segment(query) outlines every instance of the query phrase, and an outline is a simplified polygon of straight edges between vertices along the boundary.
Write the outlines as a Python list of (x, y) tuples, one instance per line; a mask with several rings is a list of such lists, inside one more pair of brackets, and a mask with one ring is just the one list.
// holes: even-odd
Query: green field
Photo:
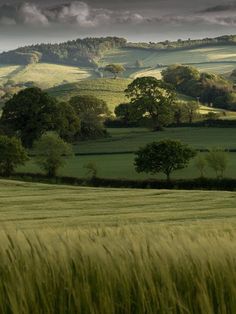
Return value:
[[(87, 163), (91, 161), (97, 165), (98, 171), (98, 176), (102, 177), (111, 178), (142, 179), (146, 179), (154, 176), (146, 174), (137, 174), (133, 165), (135, 155), (130, 152), (135, 152), (141, 147), (153, 141), (157, 141), (163, 139), (172, 139), (179, 140), (197, 149), (207, 149), (211, 148), (230, 149), (236, 149), (236, 134), (234, 128), (169, 128), (162, 132), (152, 132), (145, 129), (133, 128), (135, 129), (109, 129), (111, 137), (104, 139), (89, 141), (85, 141), (80, 143), (74, 147), (75, 152), (81, 154), (86, 154), (83, 156), (76, 156), (69, 159), (65, 167), (59, 171), (59, 175), (77, 177), (87, 177), (87, 171), (84, 167)], [(174, 172), (172, 178), (195, 178), (200, 176), (195, 165), (194, 159), (190, 164), (188, 168)], [(224, 176), (236, 178), (236, 153), (228, 153), (228, 168)], [(17, 171), (24, 172), (41, 172), (32, 159), (23, 167), (19, 167)], [(215, 173), (208, 169), (206, 175), (210, 177), (215, 177)], [(163, 174), (157, 174), (154, 178), (164, 178)], [(112, 153), (110, 155), (104, 153)], [(125, 154), (121, 153), (128, 152)]]
[(50, 89), (48, 91), (50, 94), (61, 99), (67, 100), (74, 96), (79, 95), (92, 95), (104, 100), (108, 105), (109, 109), (113, 111), (115, 107), (119, 104), (123, 102), (127, 102), (127, 98), (125, 96), (124, 91), (132, 80), (124, 78), (114, 79), (105, 78), (101, 79), (90, 79), (82, 81), (78, 83), (71, 84), (67, 84)]
[(88, 313), (101, 314), (169, 314), (210, 314), (235, 313), (236, 309), (235, 297), (236, 267), (235, 257), (236, 251), (236, 234), (235, 230), (236, 216), (236, 192), (187, 191), (107, 189), (58, 186), (0, 180), (0, 222), (1, 226), (0, 237), (0, 312), (4, 314), (66, 314), (83, 314)]
[(115, 50), (107, 54), (100, 60), (100, 64), (103, 65), (110, 63), (120, 63), (126, 65), (133, 66), (137, 60), (141, 60), (144, 66), (150, 67), (154, 67), (158, 64), (163, 65), (168, 65), (178, 63), (184, 63), (201, 64), (207, 62), (222, 62), (223, 65), (226, 62), (232, 63), (236, 62), (236, 46), (217, 46), (215, 47), (203, 48), (186, 50), (172, 51), (155, 51), (151, 50), (127, 48)]
[(0, 66), (0, 85), (10, 80), (17, 84), (18, 83), (33, 82), (42, 88), (47, 88), (63, 84), (70, 82), (77, 82), (83, 80), (92, 76), (92, 71), (88, 69), (82, 69), (77, 67), (58, 65), (54, 64), (42, 63), (25, 66)]
[(232, 192), (187, 191), (148, 190), (110, 189), (78, 187), (29, 183), (24, 183), (16, 181), (12, 181), (0, 180), (0, 223), (2, 228), (15, 227), (22, 229), (40, 230), (41, 227), (50, 228), (78, 228), (107, 227), (143, 224), (147, 224), (151, 226), (168, 225), (185, 226), (195, 224), (210, 224), (213, 226), (221, 222), (235, 224), (236, 222), (236, 193)]

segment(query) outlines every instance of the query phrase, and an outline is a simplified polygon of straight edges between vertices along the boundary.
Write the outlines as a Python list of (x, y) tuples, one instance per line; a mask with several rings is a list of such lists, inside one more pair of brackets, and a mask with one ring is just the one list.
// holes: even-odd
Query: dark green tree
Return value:
[(59, 135), (55, 133), (50, 132), (42, 135), (40, 139), (34, 143), (34, 153), (36, 154), (35, 161), (43, 171), (45, 171), (48, 176), (52, 177), (56, 175), (59, 168), (64, 166), (66, 162), (66, 158), (73, 156), (71, 145), (62, 140)]
[(164, 140), (159, 142), (154, 142), (139, 150), (136, 154), (135, 163), (135, 167), (137, 172), (143, 172), (153, 174), (159, 173), (160, 172), (165, 174), (167, 178), (167, 181), (170, 181), (170, 175), (173, 171), (185, 168), (188, 164), (191, 158), (192, 158), (197, 154), (194, 150), (188, 146), (178, 141), (168, 140)]
[(104, 121), (106, 117), (110, 115), (110, 113), (107, 105), (104, 101), (97, 98), (93, 96), (85, 95), (77, 96), (70, 99), (69, 103), (74, 109), (80, 120), (80, 130), (78, 136), (81, 138), (88, 138), (95, 137), (93, 138), (100, 137), (106, 135), (106, 131), (104, 127)]
[(80, 130), (81, 126), (80, 119), (73, 106), (66, 102), (61, 102), (56, 105), (55, 120), (55, 130), (59, 135), (62, 139), (68, 142), (73, 142), (76, 138), (76, 136)]
[(4, 176), (10, 176), (14, 171), (17, 166), (24, 165), (24, 164), (28, 159), (27, 153), (25, 149), (23, 147), (19, 139), (15, 138), (11, 138), (6, 136), (0, 136), (0, 174)]
[(53, 130), (57, 131), (64, 138), (68, 140), (72, 137), (73, 133), (78, 132), (79, 126), (79, 120), (73, 108), (68, 104), (60, 103), (54, 98), (50, 96), (39, 88), (35, 87), (31, 87), (21, 91), (9, 100), (5, 104), (0, 122), (1, 122), (1, 126), (7, 135), (12, 135), (20, 138), (25, 147), (31, 147), (34, 141), (40, 138), (42, 134), (48, 131)]
[(164, 82), (153, 77), (142, 77), (134, 80), (128, 87), (125, 91), (127, 97), (130, 99), (131, 103), (135, 109), (137, 116), (143, 117), (146, 116), (150, 117), (153, 125), (154, 130), (160, 130), (171, 121), (171, 117), (172, 113), (171, 106), (175, 99), (175, 94), (168, 84)]
[(120, 119), (126, 125), (130, 124), (128, 123), (135, 120), (135, 112), (134, 112), (132, 104), (128, 103), (124, 103), (122, 104), (121, 104), (116, 107), (114, 112), (115, 112), (116, 117)]

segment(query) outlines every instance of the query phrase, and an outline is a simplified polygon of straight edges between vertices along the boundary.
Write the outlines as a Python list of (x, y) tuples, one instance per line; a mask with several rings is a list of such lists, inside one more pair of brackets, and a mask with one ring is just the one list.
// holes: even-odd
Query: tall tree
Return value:
[(138, 116), (147, 116), (147, 115), (151, 118), (154, 130), (161, 130), (164, 126), (170, 122), (171, 116), (171, 106), (175, 99), (175, 95), (173, 91), (168, 84), (164, 83), (164, 82), (153, 77), (142, 77), (134, 80), (128, 87), (125, 91), (127, 97), (130, 99), (131, 103), (135, 109)]
[(106, 131), (103, 124), (105, 119), (110, 113), (107, 105), (104, 101), (97, 98), (93, 96), (82, 95), (80, 96), (76, 96), (71, 98), (69, 102), (74, 109), (76, 113), (80, 119), (80, 126), (79, 137), (85, 138), (98, 137), (106, 135)]

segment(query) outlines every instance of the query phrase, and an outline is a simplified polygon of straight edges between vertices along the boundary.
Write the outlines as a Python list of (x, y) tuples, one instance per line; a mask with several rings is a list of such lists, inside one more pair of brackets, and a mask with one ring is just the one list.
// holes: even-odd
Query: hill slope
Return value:
[(113, 111), (115, 107), (119, 104), (123, 102), (127, 102), (127, 98), (125, 96), (124, 91), (127, 87), (131, 80), (131, 79), (122, 78), (116, 79), (109, 79), (103, 78), (105, 79), (90, 79), (82, 81), (78, 83), (68, 84), (49, 89), (48, 92), (52, 95), (61, 99), (67, 100), (71, 97), (78, 95), (93, 95), (107, 102), (110, 110)]

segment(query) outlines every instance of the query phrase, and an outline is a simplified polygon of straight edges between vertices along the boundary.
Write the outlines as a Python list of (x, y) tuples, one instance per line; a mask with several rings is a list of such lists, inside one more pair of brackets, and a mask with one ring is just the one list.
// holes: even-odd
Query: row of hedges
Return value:
[(83, 178), (67, 177), (59, 177), (49, 178), (42, 174), (20, 173), (15, 174), (11, 179), (15, 179), (32, 182), (40, 182), (54, 184), (63, 184), (83, 186), (99, 187), (126, 188), (149, 189), (169, 189), (192, 190), (215, 190), (236, 191), (236, 179), (227, 178), (219, 179), (204, 178), (200, 178), (189, 180), (173, 180), (170, 182), (163, 180), (134, 180), (118, 179), (100, 178), (98, 177), (90, 179)]
[[(173, 123), (167, 126), (170, 127), (212, 127), (225, 128), (229, 128), (236, 127), (236, 120), (218, 119), (205, 119), (207, 120), (202, 120), (193, 122), (191, 123), (185, 122), (178, 124)], [(144, 120), (139, 122), (131, 122), (127, 123), (121, 120), (117, 119), (107, 119), (105, 122), (105, 126), (108, 128), (130, 128), (143, 127), (147, 127), (148, 125), (147, 121), (145, 122)]]

